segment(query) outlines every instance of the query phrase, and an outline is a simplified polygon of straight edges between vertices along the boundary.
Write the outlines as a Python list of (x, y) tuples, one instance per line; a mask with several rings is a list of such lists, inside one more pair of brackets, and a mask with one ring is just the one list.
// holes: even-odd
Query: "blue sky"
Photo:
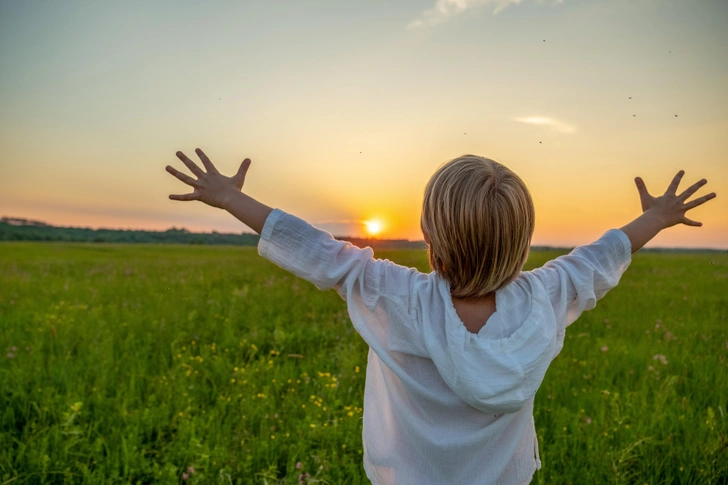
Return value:
[(686, 182), (706, 178), (719, 197), (694, 213), (704, 228), (674, 228), (657, 237), (653, 245), (728, 247), (728, 207), (721, 196), (728, 184), (728, 2), (717, 0), (507, 1), (427, 1), (193, 2), (188, 1), (0, 2), (0, 142), (4, 149), (0, 187), (0, 215), (35, 218), (62, 225), (159, 229), (182, 225), (193, 230), (238, 232), (246, 229), (231, 216), (200, 204), (169, 201), (167, 194), (185, 192), (185, 187), (163, 170), (180, 150), (194, 158), (194, 148), (202, 147), (221, 171), (233, 172), (246, 156), (253, 160), (246, 190), (266, 203), (294, 213), (335, 233), (363, 234), (363, 221), (375, 218), (383, 222), (383, 237), (417, 238), (423, 185), (440, 163), (468, 152), (497, 159), (523, 176), (533, 194), (537, 213), (536, 244), (580, 244), (597, 237), (607, 228), (621, 226), (640, 213), (633, 177), (642, 175), (651, 191), (663, 190), (678, 169), (687, 169)]

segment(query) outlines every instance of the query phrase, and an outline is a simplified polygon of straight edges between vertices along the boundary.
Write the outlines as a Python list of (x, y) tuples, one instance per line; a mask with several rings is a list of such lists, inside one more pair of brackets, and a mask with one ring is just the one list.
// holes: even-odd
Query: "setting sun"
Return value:
[(380, 221), (376, 220), (371, 220), (363, 222), (365, 223), (367, 233), (372, 236), (376, 235), (381, 232), (382, 228), (382, 224)]

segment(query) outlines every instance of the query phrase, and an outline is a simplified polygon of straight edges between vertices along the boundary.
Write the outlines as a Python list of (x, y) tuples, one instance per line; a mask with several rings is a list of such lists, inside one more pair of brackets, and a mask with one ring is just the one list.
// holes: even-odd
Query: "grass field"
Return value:
[[(367, 347), (350, 326), (344, 302), (332, 291), (322, 292), (258, 257), (255, 248), (77, 244), (2, 243), (0, 253), (0, 483), (167, 483), (368, 484), (362, 469), (361, 420)], [(543, 465), (533, 484), (728, 484), (728, 328), (728, 254), (636, 254), (620, 285), (568, 329), (565, 349), (553, 363), (536, 398), (535, 415)], [(420, 251), (379, 252), (378, 256), (426, 271), (426, 255)], [(557, 253), (534, 252), (526, 269), (541, 265)]]

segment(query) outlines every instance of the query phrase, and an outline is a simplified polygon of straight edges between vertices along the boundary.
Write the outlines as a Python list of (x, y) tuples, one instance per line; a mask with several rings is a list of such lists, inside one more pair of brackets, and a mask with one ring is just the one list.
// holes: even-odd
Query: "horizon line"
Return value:
[[(172, 230), (184, 230), (191, 234), (247, 235), (260, 236), (255, 231), (249, 232), (245, 231), (237, 232), (220, 232), (216, 230), (212, 230), (209, 232), (195, 232), (183, 227), (172, 226), (164, 230), (160, 230), (125, 228), (113, 228), (101, 227), (95, 228), (87, 226), (60, 226), (51, 224), (38, 220), (5, 216), (0, 217), (0, 223), (17, 226), (45, 227), (75, 229), (85, 229), (95, 231), (100, 231), (104, 230), (113, 231), (166, 232)], [(388, 238), (383, 238), (360, 236), (356, 236), (336, 235), (332, 234), (335, 239), (342, 240), (349, 240), (354, 239), (367, 241), (392, 242), (406, 242), (414, 244), (419, 243), (426, 244), (424, 239)], [(642, 248), (639, 250), (687, 251), (723, 251), (728, 252), (728, 247), (705, 247), (651, 246)], [(566, 250), (571, 250), (581, 245), (555, 245), (533, 244), (529, 248), (543, 249)], [(19, 221), (29, 222), (26, 224), (14, 224), (8, 221)]]

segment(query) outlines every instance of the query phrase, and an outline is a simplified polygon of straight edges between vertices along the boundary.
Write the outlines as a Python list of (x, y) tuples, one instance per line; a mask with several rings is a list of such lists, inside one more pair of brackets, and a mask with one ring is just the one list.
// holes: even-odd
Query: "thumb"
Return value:
[(237, 172), (233, 178), (235, 181), (237, 186), (241, 188), (244, 183), (247, 171), (251, 164), (251, 160), (247, 157), (241, 164)]
[(702, 226), (702, 223), (686, 218), (688, 217), (683, 217), (683, 221), (682, 219), (683, 224), (691, 226), (699, 227)]
[(647, 210), (652, 204), (651, 203), (652, 198), (648, 192), (646, 186), (644, 182), (640, 177), (635, 177), (635, 183), (637, 187), (639, 194), (643, 212)]

